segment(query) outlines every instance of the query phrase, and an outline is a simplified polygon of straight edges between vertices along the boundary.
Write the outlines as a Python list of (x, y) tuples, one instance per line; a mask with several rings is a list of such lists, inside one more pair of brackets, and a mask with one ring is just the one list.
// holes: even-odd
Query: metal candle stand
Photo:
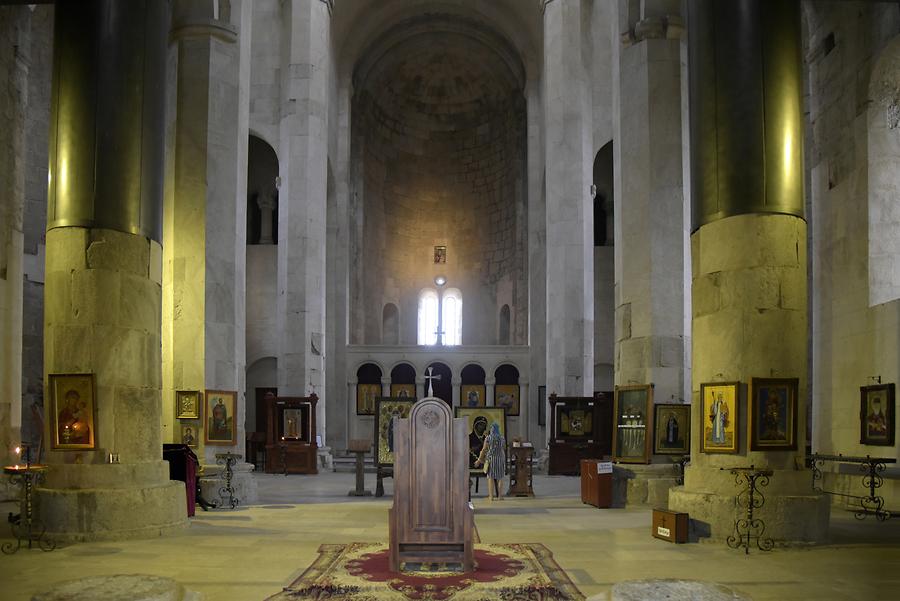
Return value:
[[(809, 464), (812, 469), (813, 485), (814, 490), (822, 493), (856, 500), (860, 508), (855, 510), (855, 518), (864, 519), (869, 515), (874, 515), (878, 521), (885, 521), (891, 517), (892, 512), (884, 509), (884, 500), (882, 496), (876, 494), (876, 490), (883, 486), (883, 478), (881, 474), (886, 470), (886, 464), (898, 462), (895, 458), (864, 457), (820, 454), (812, 454), (809, 458)], [(842, 493), (824, 490), (821, 485), (823, 477), (821, 469), (825, 461), (832, 461), (859, 464), (860, 470), (863, 474), (862, 480), (863, 486), (870, 491), (867, 496)]]
[(743, 547), (748, 555), (751, 544), (755, 542), (757, 548), (763, 551), (770, 551), (774, 546), (774, 541), (770, 538), (764, 536), (765, 524), (763, 520), (754, 516), (754, 511), (762, 507), (765, 502), (765, 496), (761, 493), (760, 488), (768, 485), (769, 479), (773, 474), (772, 469), (758, 469), (752, 465), (748, 467), (720, 468), (729, 470), (735, 477), (735, 481), (738, 486), (746, 486), (746, 490), (739, 492), (735, 499), (737, 505), (746, 507), (746, 514), (744, 518), (738, 517), (735, 521), (733, 534), (726, 538), (728, 546), (735, 549)]
[(218, 465), (224, 465), (224, 473), (225, 485), (219, 489), (219, 494), (221, 501), (217, 506), (230, 505), (233, 510), (239, 505), (240, 500), (234, 496), (235, 490), (232, 486), (233, 472), (233, 467), (237, 461), (242, 458), (242, 455), (234, 454), (230, 453), (220, 453), (215, 455)]
[(690, 463), (691, 457), (690, 455), (684, 455), (676, 459), (673, 459), (676, 472), (676, 485), (684, 485), (685, 471), (686, 465)]
[(56, 546), (55, 541), (44, 536), (46, 529), (40, 521), (33, 517), (33, 489), (44, 477), (47, 467), (42, 465), (27, 465), (23, 467), (15, 466), (8, 466), (4, 468), (4, 473), (9, 474), (12, 483), (21, 487), (20, 508), (20, 513), (17, 517), (10, 513), (8, 519), (11, 525), (11, 531), (16, 540), (15, 543), (4, 543), (0, 549), (5, 554), (12, 554), (18, 551), (23, 545), (23, 541), (27, 541), (28, 549), (32, 548), (34, 542), (43, 551), (52, 551)]

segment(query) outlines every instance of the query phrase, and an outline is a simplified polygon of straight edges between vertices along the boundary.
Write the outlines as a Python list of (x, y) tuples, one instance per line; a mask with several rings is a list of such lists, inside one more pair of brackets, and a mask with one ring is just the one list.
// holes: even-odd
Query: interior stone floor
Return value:
[[(474, 497), (477, 527), (483, 542), (540, 542), (550, 548), (558, 562), (587, 597), (607, 600), (612, 585), (620, 581), (657, 578), (715, 581), (757, 601), (818, 600), (900, 600), (900, 518), (880, 524), (871, 519), (859, 522), (843, 511), (833, 511), (830, 544), (745, 554), (718, 543), (671, 544), (650, 537), (650, 509), (597, 509), (580, 503), (578, 478), (559, 476), (535, 476), (536, 498), (488, 503), (483, 490)], [(386, 481), (386, 496), (380, 499), (347, 497), (347, 491), (354, 486), (352, 473), (327, 473), (316, 476), (257, 475), (261, 502), (235, 510), (199, 511), (187, 530), (176, 536), (146, 540), (73, 544), (48, 553), (25, 549), (12, 556), (0, 556), (0, 600), (23, 601), (59, 582), (85, 576), (142, 573), (169, 577), (204, 595), (205, 601), (260, 601), (294, 580), (315, 559), (318, 544), (387, 540), (387, 511), (390, 505), (391, 481)], [(13, 509), (12, 504), (1, 504), (0, 516)], [(367, 474), (367, 487), (374, 489), (374, 474)], [(3, 542), (10, 539), (3, 523)]]

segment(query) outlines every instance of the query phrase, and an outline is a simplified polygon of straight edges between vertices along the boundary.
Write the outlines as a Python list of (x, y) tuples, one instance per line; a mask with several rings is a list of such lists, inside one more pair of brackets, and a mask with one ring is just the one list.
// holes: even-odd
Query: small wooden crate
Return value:
[(662, 509), (654, 509), (652, 515), (652, 524), (651, 533), (654, 537), (674, 543), (686, 543), (688, 539), (689, 514), (685, 513), (680, 513)]

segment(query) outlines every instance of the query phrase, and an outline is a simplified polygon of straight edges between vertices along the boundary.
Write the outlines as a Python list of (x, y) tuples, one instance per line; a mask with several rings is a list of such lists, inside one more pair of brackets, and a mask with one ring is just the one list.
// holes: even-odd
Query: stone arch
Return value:
[(867, 112), (868, 132), (868, 274), (870, 307), (900, 298), (900, 210), (897, 200), (900, 195), (900, 34), (891, 39), (879, 55), (872, 72), (869, 84), (869, 107)]
[[(517, 50), (503, 35), (479, 19), (438, 12), (393, 22), (370, 44), (353, 65), (350, 134), (351, 185), (357, 192), (350, 197), (352, 251), (363, 258), (350, 267), (355, 311), (351, 315), (351, 330), (377, 334), (383, 317), (379, 309), (388, 298), (403, 310), (402, 333), (415, 328), (412, 307), (418, 292), (440, 274), (463, 295), (460, 336), (446, 338), (451, 342), (478, 345), (495, 344), (496, 314), (483, 308), (495, 306), (499, 289), (508, 289), (511, 312), (524, 315), (527, 302), (527, 201), (525, 196), (527, 127), (524, 87), (526, 74)], [(434, 344), (430, 328), (416, 327), (418, 345)], [(424, 249), (446, 246), (446, 260), (434, 263)]]
[(463, 3), (454, 4), (432, 0), (360, 0), (346, 5), (333, 16), (332, 36), (336, 47), (340, 49), (337, 62), (341, 72), (348, 73), (363, 54), (376, 42), (386, 37), (387, 32), (398, 23), (407, 22), (436, 15), (467, 19), (497, 33), (506, 39), (518, 57), (529, 80), (537, 80), (540, 76), (542, 53), (543, 16), (539, 3), (516, 0), (495, 0), (491, 2)]
[(247, 244), (277, 244), (277, 215), (278, 192), (277, 179), (279, 175), (279, 163), (277, 154), (272, 146), (261, 137), (251, 134), (249, 138), (248, 149), (247, 204)]
[(265, 393), (269, 391), (277, 391), (277, 357), (271, 356), (265, 356), (247, 364), (245, 380), (245, 397), (246, 401), (245, 424), (246, 432), (266, 432), (265, 424), (267, 417), (265, 411), (265, 404), (263, 400)]
[[(452, 370), (448, 363), (440, 360), (435, 360), (428, 363), (425, 370), (423, 370), (423, 374), (427, 373), (427, 367), (433, 367), (433, 375), (439, 375), (441, 379), (433, 381), (434, 396), (442, 399), (450, 405), (452, 405)], [(428, 385), (427, 380), (425, 383), (424, 393), (427, 397)]]
[(614, 224), (614, 176), (613, 167), (614, 141), (610, 140), (601, 147), (596, 154), (593, 165), (593, 175), (594, 195), (593, 202), (594, 224), (594, 362), (593, 368), (595, 387), (600, 386), (602, 390), (612, 385), (614, 377), (615, 329), (615, 255), (613, 246), (615, 237)]
[(520, 370), (513, 364), (509, 362), (504, 362), (497, 366), (494, 371), (494, 376), (497, 384), (519, 384)]
[(609, 140), (596, 154), (593, 165), (593, 177), (594, 193), (593, 202), (594, 224), (594, 246), (604, 246), (613, 244), (613, 206), (614, 190), (613, 167), (613, 141)]
[[(379, 361), (375, 359), (366, 359), (359, 362), (356, 366), (356, 375), (357, 381), (359, 381), (360, 373), (374, 373), (376, 369), (378, 372), (378, 382), (381, 383), (381, 377), (385, 372), (384, 365)], [(369, 382), (367, 378), (366, 383), (371, 384), (375, 384), (375, 382)]]
[(470, 362), (461, 367), (460, 373), (461, 382), (463, 385), (468, 384), (485, 384), (486, 373), (483, 367), (479, 364), (475, 362)]

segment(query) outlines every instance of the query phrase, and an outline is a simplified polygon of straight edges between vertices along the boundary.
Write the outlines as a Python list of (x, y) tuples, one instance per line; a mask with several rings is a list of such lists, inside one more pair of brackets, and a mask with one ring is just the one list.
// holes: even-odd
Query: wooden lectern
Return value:
[(474, 569), (473, 550), (474, 508), (468, 501), (468, 446), (466, 418), (453, 418), (449, 406), (442, 400), (432, 397), (421, 400), (413, 406), (408, 419), (395, 418), (393, 426), (394, 454), (394, 505), (389, 511), (390, 569), (398, 572), (404, 562), (437, 562), (461, 564), (465, 573)]

